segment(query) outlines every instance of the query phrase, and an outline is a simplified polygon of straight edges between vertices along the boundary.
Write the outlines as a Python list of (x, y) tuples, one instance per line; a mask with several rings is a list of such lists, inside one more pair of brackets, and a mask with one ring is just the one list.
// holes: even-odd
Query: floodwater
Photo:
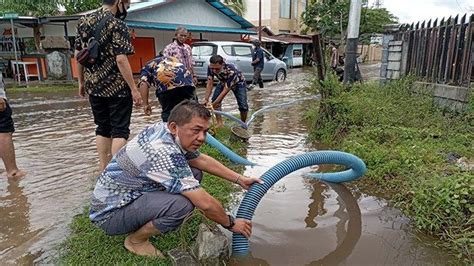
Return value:
[[(47, 263), (57, 255), (57, 246), (67, 237), (69, 224), (74, 215), (81, 213), (88, 200), (98, 172), (98, 164), (94, 141), (94, 125), (88, 103), (70, 93), (8, 94), (13, 108), (17, 131), (14, 136), (18, 164), (28, 172), (27, 176), (19, 180), (9, 180), (0, 173), (0, 264), (18, 264)], [(441, 250), (428, 247), (432, 240), (418, 237), (411, 232), (406, 218), (397, 210), (390, 207), (381, 199), (359, 192), (356, 188), (324, 183), (303, 178), (301, 174), (315, 169), (306, 168), (293, 173), (279, 181), (263, 198), (255, 212), (253, 235), (250, 241), (251, 255), (244, 260), (233, 261), (233, 264), (262, 265), (314, 265), (361, 264), (376, 265), (449, 264), (452, 259)], [(301, 114), (311, 102), (300, 104), (270, 111), (255, 119), (250, 130), (252, 134), (246, 156), (260, 166), (246, 168), (245, 175), (259, 176), (275, 164), (291, 156), (318, 149), (305, 144), (307, 130), (301, 120)], [(267, 83), (265, 89), (255, 89), (249, 93), (249, 105), (253, 111), (265, 106), (306, 96), (303, 90), (308, 74), (307, 70), (292, 70), (285, 83)], [(159, 120), (159, 107), (155, 107), (152, 117), (144, 117), (139, 109), (134, 113), (132, 119), (132, 136), (145, 125)], [(224, 101), (224, 110), (232, 111), (235, 101), (232, 94)], [(202, 99), (203, 89), (198, 92)]]
[[(250, 240), (250, 255), (244, 259), (234, 259), (232, 265), (422, 265), (444, 265), (453, 263), (453, 259), (444, 251), (429, 246), (433, 239), (415, 235), (409, 226), (409, 219), (403, 216), (400, 211), (387, 205), (383, 199), (362, 193), (355, 187), (346, 185), (325, 183), (304, 178), (302, 174), (316, 170), (312, 167), (299, 170), (283, 178), (272, 187), (260, 202), (253, 218), (253, 234)], [(255, 167), (247, 167), (244, 174), (248, 176), (260, 176), (276, 164), (292, 156), (310, 151), (331, 149), (322, 145), (310, 146), (306, 144), (307, 130), (302, 115), (313, 102), (307, 101), (302, 104), (269, 111), (254, 121), (250, 129), (251, 135), (247, 151), (247, 159), (260, 165)], [(271, 85), (264, 89), (258, 89), (250, 93), (249, 102), (255, 111), (262, 107), (304, 97), (305, 78), (301, 75), (293, 75), (287, 83)], [(334, 166), (320, 166), (318, 170), (329, 171)]]

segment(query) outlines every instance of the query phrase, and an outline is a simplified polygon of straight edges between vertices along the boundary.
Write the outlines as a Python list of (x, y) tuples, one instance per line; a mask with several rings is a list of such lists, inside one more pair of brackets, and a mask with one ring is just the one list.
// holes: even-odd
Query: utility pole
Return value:
[(312, 36), (313, 49), (314, 55), (314, 59), (316, 63), (318, 78), (319, 84), (320, 82), (321, 85), (325, 78), (324, 75), (324, 71), (323, 66), (324, 68), (323, 58), (324, 58), (322, 54), (321, 44), (320, 35), (316, 34)]
[(361, 11), (361, 0), (351, 0), (350, 6), (350, 10), (348, 28), (346, 50), (346, 55), (344, 67), (344, 83), (351, 83), (355, 81), (356, 73), (357, 48), (358, 42)]
[(374, 5), (374, 7), (378, 9), (382, 7), (383, 1), (381, 0), (375, 0)]
[(14, 24), (13, 20), (19, 17), (20, 16), (16, 13), (5, 13), (3, 16), (4, 19), (10, 19), (11, 29), (13, 43), (13, 47), (15, 56), (16, 75), (17, 77), (16, 82), (17, 80), (17, 85), (20, 85), (20, 77), (18, 59), (17, 50), (17, 46), (15, 32)]
[(262, 0), (259, 0), (259, 26), (258, 35), (260, 43), (261, 43), (262, 39)]

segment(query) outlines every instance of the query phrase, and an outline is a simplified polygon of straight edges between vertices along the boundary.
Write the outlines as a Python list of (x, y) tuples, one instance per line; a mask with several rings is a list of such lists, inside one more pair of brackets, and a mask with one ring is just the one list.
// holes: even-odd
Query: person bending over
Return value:
[[(248, 111), (247, 92), (247, 88), (244, 76), (237, 68), (235, 65), (229, 63), (225, 63), (223, 58), (219, 55), (213, 55), (210, 59), (210, 63), (208, 68), (206, 92), (203, 104), (208, 105), (210, 96), (213, 88), (214, 78), (217, 78), (219, 82), (214, 91), (212, 98), (212, 104), (215, 110), (221, 110), (221, 103), (231, 89), (235, 97), (240, 113), (240, 117), (243, 122), (246, 122)], [(217, 115), (217, 126), (222, 126), (222, 118)]]

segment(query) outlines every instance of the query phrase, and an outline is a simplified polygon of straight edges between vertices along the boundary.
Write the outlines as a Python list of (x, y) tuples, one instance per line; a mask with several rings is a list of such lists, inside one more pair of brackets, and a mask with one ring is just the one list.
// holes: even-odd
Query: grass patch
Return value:
[(60, 85), (40, 85), (36, 86), (20, 87), (12, 87), (6, 88), (7, 94), (20, 93), (37, 93), (58, 92), (64, 92), (78, 90), (78, 86), (73, 84), (64, 84)]
[[(312, 124), (311, 139), (325, 142), (335, 148), (355, 154), (366, 162), (368, 170), (366, 176), (358, 181), (357, 185), (371, 194), (380, 195), (388, 200), (410, 217), (415, 228), (439, 239), (437, 245), (450, 250), (454, 255), (468, 263), (473, 262), (474, 239), (474, 176), (472, 171), (468, 171), (447, 160), (448, 154), (455, 153), (465, 158), (472, 163), (474, 159), (474, 112), (472, 108), (466, 113), (456, 115), (436, 108), (431, 97), (415, 94), (411, 89), (414, 83), (409, 78), (393, 82), (382, 87), (374, 83), (353, 85), (350, 89), (343, 86), (331, 76), (324, 85), (334, 88), (335, 93), (321, 103), (328, 105), (333, 112), (330, 116), (320, 113), (319, 106), (307, 112), (308, 121)], [(313, 82), (313, 91), (319, 91), (319, 85)]]
[[(88, 208), (86, 208), (83, 214), (78, 215), (74, 218), (70, 227), (71, 233), (64, 243), (60, 247), (59, 264), (76, 265), (100, 265), (135, 264), (142, 265), (146, 264), (161, 265), (171, 265), (171, 261), (168, 258), (159, 260), (142, 257), (131, 254), (123, 247), (123, 242), (126, 236), (108, 236), (100, 229), (92, 225), (88, 217)], [(201, 222), (211, 222), (204, 217), (199, 211), (195, 211), (195, 215), (187, 221), (177, 230), (158, 237), (152, 238), (152, 243), (165, 254), (168, 251), (180, 246), (187, 246), (193, 243), (198, 231), (198, 227)], [(226, 206), (231, 200), (231, 194), (239, 189), (236, 186), (220, 178), (205, 173), (202, 185), (208, 192), (220, 201)], [(232, 134), (228, 128), (221, 128), (216, 137), (227, 146), (238, 153), (243, 153), (246, 143), (231, 141), (230, 136)], [(228, 166), (232, 166), (234, 170), (242, 172), (243, 167), (233, 165), (216, 150), (205, 144), (200, 150), (201, 152), (209, 155)]]

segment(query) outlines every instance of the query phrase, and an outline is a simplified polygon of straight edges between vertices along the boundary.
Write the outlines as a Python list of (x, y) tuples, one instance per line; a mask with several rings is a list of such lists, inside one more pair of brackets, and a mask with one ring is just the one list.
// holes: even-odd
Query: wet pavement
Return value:
[[(21, 180), (9, 180), (4, 176), (0, 176), (0, 264), (18, 264), (47, 263), (57, 255), (56, 247), (67, 237), (69, 224), (75, 215), (81, 213), (87, 204), (98, 170), (94, 139), (94, 126), (88, 102), (76, 97), (74, 93), (8, 94), (13, 108), (17, 131), (14, 138), (19, 165), (29, 173)], [(233, 264), (264, 265), (312, 265), (363, 264), (376, 265), (447, 264), (452, 260), (442, 251), (429, 247), (430, 239), (421, 240), (409, 230), (408, 221), (399, 211), (388, 206), (383, 200), (361, 193), (355, 188), (324, 183), (303, 178), (302, 174), (312, 169), (306, 168), (293, 173), (279, 181), (261, 201), (254, 218), (254, 233), (250, 241), (251, 256), (245, 261), (233, 261)], [(259, 176), (275, 164), (294, 155), (317, 149), (306, 144), (307, 129), (302, 122), (302, 114), (312, 102), (307, 102), (267, 112), (255, 120), (250, 128), (251, 136), (246, 157), (260, 165), (254, 168), (246, 167), (245, 175)], [(292, 69), (287, 81), (282, 83), (266, 83), (265, 89), (255, 89), (249, 93), (249, 105), (252, 110), (306, 96), (303, 89), (307, 84), (308, 70)], [(155, 105), (152, 117), (144, 117), (140, 109), (134, 112), (132, 119), (132, 136), (145, 126), (159, 120), (159, 106)], [(224, 102), (224, 110), (236, 113), (234, 97), (230, 95)], [(198, 91), (202, 99), (203, 88)]]

